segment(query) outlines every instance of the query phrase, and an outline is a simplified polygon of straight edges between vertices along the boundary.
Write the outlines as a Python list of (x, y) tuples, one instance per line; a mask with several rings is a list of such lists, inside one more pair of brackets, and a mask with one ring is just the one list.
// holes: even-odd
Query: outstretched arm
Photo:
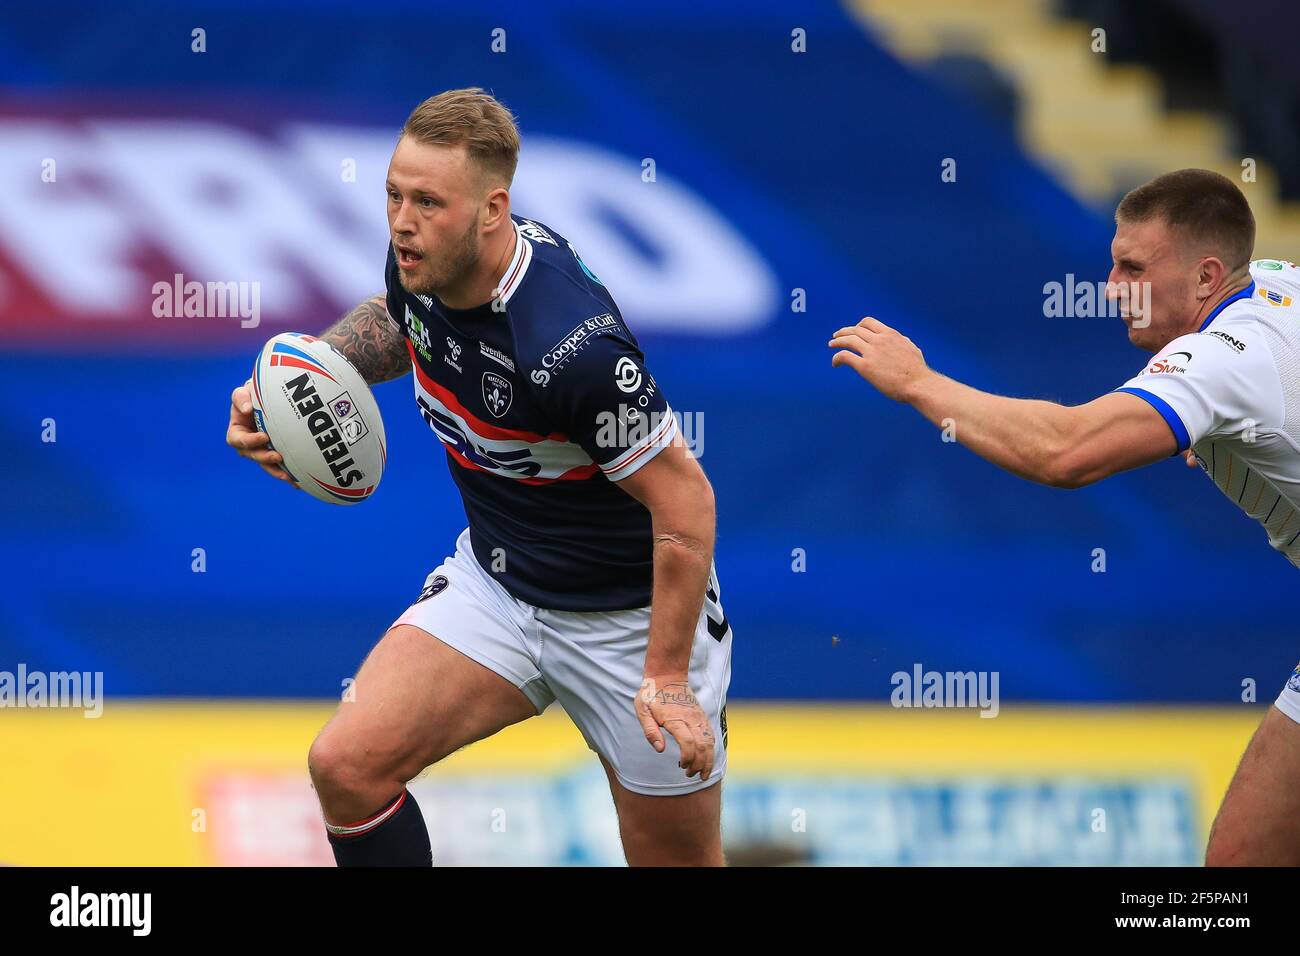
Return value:
[(994, 464), (1027, 479), (1056, 487), (1078, 488), (1114, 474), (1168, 458), (1177, 450), (1177, 440), (1161, 415), (1144, 400), (1128, 393), (1109, 393), (1081, 406), (1069, 407), (1045, 401), (1008, 398), (980, 391), (928, 369), (920, 350), (908, 339), (887, 325), (868, 316), (856, 326), (839, 329), (828, 344), (837, 350), (831, 364), (849, 366), (888, 397), (911, 405), (934, 424), (953, 427), (957, 441)]
[(372, 385), (400, 377), (412, 371), (404, 337), (388, 317), (385, 295), (375, 295), (359, 305), (319, 336), (343, 354), (358, 370), (366, 381)]
[(651, 513), (653, 541), (653, 590), (647, 652), (644, 664), (642, 689), (633, 705), (649, 743), (661, 754), (666, 746), (660, 726), (675, 738), (680, 748), (680, 764), (688, 777), (698, 774), (707, 781), (714, 766), (715, 739), (708, 719), (688, 681), (691, 655), (712, 565), (715, 530), (715, 502), (711, 485), (697, 461), (689, 454), (679, 436), (634, 474), (617, 482), (619, 487), (644, 505)]

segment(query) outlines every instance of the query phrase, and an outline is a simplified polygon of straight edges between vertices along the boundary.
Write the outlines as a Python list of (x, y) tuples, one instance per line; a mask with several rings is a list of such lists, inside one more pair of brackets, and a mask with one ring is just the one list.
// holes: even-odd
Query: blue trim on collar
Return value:
[(1245, 298), (1251, 298), (1255, 291), (1255, 281), (1252, 279), (1249, 286), (1220, 303), (1209, 315), (1201, 326), (1197, 331), (1202, 333), (1220, 313), (1229, 305), (1238, 300)]

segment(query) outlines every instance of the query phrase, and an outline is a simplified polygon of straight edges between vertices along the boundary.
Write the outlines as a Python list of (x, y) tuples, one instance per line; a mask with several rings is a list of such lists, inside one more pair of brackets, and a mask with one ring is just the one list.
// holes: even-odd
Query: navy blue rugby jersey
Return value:
[(664, 395), (645, 366), (643, 354), (611, 296), (564, 238), (538, 222), (513, 216), (516, 248), (497, 295), (499, 302), (465, 310), (448, 309), (436, 298), (403, 290), (391, 244), (385, 274), (389, 317), (402, 326), (413, 365), (415, 399), (425, 420), (445, 446), (449, 468), (462, 494), (476, 559), (515, 597), (536, 606), (560, 610), (601, 611), (641, 607), (650, 604), (652, 579), (652, 520), (646, 507), (613, 484), (642, 468), (677, 435), (677, 425)]

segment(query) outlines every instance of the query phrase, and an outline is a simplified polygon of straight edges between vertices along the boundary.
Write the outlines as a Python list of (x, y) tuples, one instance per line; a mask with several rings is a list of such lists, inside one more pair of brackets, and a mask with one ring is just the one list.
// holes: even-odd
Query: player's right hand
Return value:
[(230, 419), (226, 439), (227, 443), (241, 455), (256, 462), (269, 474), (297, 487), (289, 473), (282, 467), (283, 459), (279, 453), (270, 448), (270, 436), (257, 429), (252, 412), (252, 401), (249, 389), (251, 379), (243, 385), (234, 389), (231, 399)]
[(634, 706), (648, 743), (660, 754), (667, 749), (661, 729), (666, 730), (678, 744), (680, 754), (679, 765), (689, 777), (699, 774), (701, 780), (708, 780), (714, 765), (715, 739), (708, 719), (684, 675), (645, 676)]

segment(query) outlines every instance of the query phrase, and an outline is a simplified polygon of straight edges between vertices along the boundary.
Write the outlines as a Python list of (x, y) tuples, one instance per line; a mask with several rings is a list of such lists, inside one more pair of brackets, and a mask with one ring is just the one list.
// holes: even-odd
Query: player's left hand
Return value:
[(707, 780), (714, 768), (715, 740), (709, 720), (689, 686), (685, 675), (646, 675), (635, 703), (636, 712), (647, 740), (658, 753), (663, 753), (666, 745), (660, 727), (668, 731), (679, 746), (681, 757), (679, 764), (689, 778), (699, 772), (701, 780)]
[(865, 317), (856, 326), (840, 328), (829, 342), (828, 347), (842, 349), (832, 356), (832, 366), (848, 365), (889, 398), (899, 401), (907, 401), (910, 388), (929, 371), (921, 351), (911, 340), (894, 329), (871, 317)]

